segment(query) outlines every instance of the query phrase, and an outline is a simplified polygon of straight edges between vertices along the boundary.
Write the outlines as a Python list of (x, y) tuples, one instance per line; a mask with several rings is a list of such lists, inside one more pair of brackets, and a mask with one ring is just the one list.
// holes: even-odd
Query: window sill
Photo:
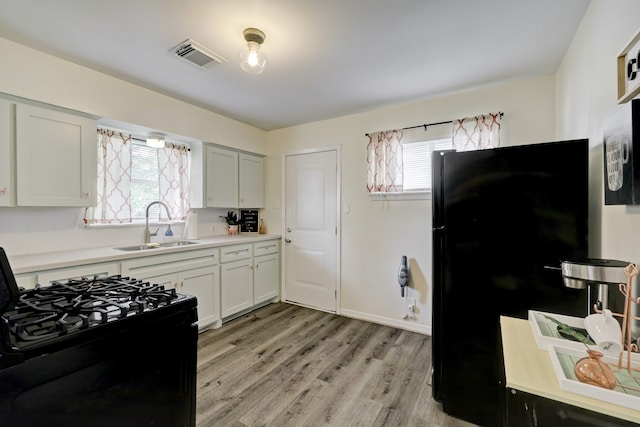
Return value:
[(397, 200), (431, 200), (431, 191), (429, 190), (427, 191), (405, 192), (374, 192), (368, 193), (370, 200), (374, 201)]
[[(84, 227), (90, 229), (113, 228), (139, 227), (145, 227), (145, 221), (136, 221), (129, 223), (117, 223), (105, 224), (99, 223), (87, 224), (83, 224)], [(182, 224), (186, 222), (183, 220), (161, 221), (153, 220), (149, 220), (149, 226), (164, 226), (178, 224)]]

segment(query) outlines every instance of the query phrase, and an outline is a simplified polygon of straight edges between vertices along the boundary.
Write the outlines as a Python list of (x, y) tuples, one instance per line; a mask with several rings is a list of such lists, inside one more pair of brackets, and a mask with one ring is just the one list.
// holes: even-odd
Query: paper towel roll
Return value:
[(197, 214), (194, 212), (189, 212), (186, 218), (184, 232), (184, 238), (189, 240), (198, 239), (198, 225)]

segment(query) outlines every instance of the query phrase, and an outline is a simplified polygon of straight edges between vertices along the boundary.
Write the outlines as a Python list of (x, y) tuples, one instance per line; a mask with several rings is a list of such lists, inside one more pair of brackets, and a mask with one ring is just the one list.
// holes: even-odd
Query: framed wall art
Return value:
[(618, 107), (618, 111), (603, 123), (604, 175), (604, 187), (605, 205), (633, 205), (640, 204), (640, 99), (635, 99)]
[(626, 103), (640, 92), (640, 30), (627, 45), (622, 52), (617, 58), (618, 96), (618, 104)]

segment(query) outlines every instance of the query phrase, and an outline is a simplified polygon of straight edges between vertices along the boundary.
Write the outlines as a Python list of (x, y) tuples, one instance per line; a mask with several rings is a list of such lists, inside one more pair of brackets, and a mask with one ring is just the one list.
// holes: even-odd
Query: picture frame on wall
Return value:
[(625, 47), (617, 58), (617, 74), (618, 104), (626, 103), (640, 93), (640, 30)]
[(604, 190), (605, 205), (633, 205), (640, 204), (640, 99), (635, 99), (618, 107), (617, 112), (603, 123)]

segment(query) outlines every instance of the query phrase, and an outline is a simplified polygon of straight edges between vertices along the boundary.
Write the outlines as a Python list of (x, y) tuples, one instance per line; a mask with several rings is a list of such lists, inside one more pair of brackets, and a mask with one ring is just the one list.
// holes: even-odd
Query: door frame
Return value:
[[(336, 223), (337, 230), (335, 252), (336, 260), (336, 289), (335, 314), (341, 314), (341, 207), (341, 145), (332, 145), (292, 151), (286, 151), (282, 153), (281, 162), (282, 166), (281, 181), (281, 194), (283, 195), (281, 204), (282, 214), (281, 230), (284, 236), (286, 228), (287, 201), (286, 196), (287, 157), (308, 154), (312, 154), (333, 151), (336, 153)], [(286, 285), (287, 281), (286, 272), (287, 259), (286, 255), (287, 251), (283, 247), (281, 261), (281, 270), (282, 274), (281, 287), (281, 300), (286, 302)], [(299, 305), (305, 305), (287, 301), (289, 303)], [(318, 310), (322, 310), (316, 307), (309, 307)], [(283, 239), (283, 246), (286, 244)]]

